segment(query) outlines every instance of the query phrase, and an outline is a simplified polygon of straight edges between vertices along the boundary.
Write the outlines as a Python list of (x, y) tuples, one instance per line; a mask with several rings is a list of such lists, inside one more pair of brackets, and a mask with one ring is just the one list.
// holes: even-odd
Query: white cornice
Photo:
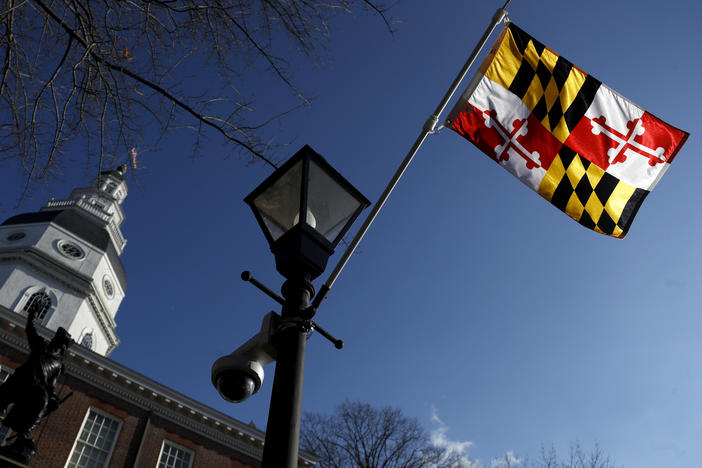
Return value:
[(90, 305), (94, 315), (108, 341), (108, 348), (105, 354), (108, 355), (119, 345), (120, 341), (116, 334), (115, 330), (116, 324), (104, 308), (101, 302), (94, 293), (87, 296), (87, 299)]
[[(166, 402), (162, 395), (143, 386), (139, 381), (125, 380), (118, 373), (116, 378), (111, 374), (104, 374), (110, 371), (104, 368), (98, 373), (86, 366), (91, 362), (76, 363), (75, 361), (69, 361), (66, 366), (68, 374), (87, 382), (92, 385), (131, 403), (160, 417), (230, 447), (256, 459), (260, 459), (262, 455), (262, 447), (265, 436), (259, 437), (245, 433), (229, 425), (228, 433), (216, 430), (203, 422), (211, 419), (202, 414), (173, 400)], [(175, 405), (178, 410), (171, 408), (168, 403)], [(183, 408), (178, 408), (179, 403)]]
[(93, 278), (82, 274), (73, 269), (69, 270), (72, 275), (76, 277), (78, 281), (66, 281), (71, 275), (56, 273), (66, 269), (64, 265), (43, 254), (42, 250), (31, 248), (6, 249), (0, 250), (0, 263), (14, 261), (23, 263), (36, 271), (47, 275), (81, 296), (87, 299), (94, 316), (108, 340), (107, 356), (121, 343), (115, 331), (116, 323), (105, 309), (102, 303), (98, 298)]
[[(86, 275), (55, 260), (46, 254), (40, 249), (30, 246), (15, 248), (4, 248), (0, 249), (0, 262), (7, 262), (16, 261), (25, 264), (38, 272), (44, 273), (68, 288), (73, 291), (81, 295), (88, 295), (92, 290), (92, 277)], [(73, 281), (67, 281), (67, 277), (75, 280)]]
[[(265, 433), (173, 390), (131, 369), (93, 352), (82, 346), (76, 345), (69, 350), (66, 362), (67, 373), (96, 387), (141, 408), (151, 410), (154, 414), (241, 452), (256, 459), (261, 458)], [(0, 306), (0, 340), (23, 352), (29, 352), (26, 342), (17, 332), (13, 333), (6, 330), (13, 328), (22, 332), (24, 328), (23, 317)], [(300, 453), (300, 466), (312, 466), (319, 460), (311, 454)], [(48, 338), (52, 333), (40, 326), (39, 333)]]

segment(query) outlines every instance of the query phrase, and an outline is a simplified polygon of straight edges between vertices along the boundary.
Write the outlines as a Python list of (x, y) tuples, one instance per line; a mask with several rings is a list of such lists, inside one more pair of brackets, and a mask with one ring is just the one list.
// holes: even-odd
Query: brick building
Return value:
[[(70, 395), (56, 412), (49, 415), (32, 434), (39, 451), (28, 466), (45, 468), (72, 467), (246, 468), (259, 466), (265, 433), (187, 397), (109, 359), (109, 354), (119, 343), (115, 330), (115, 315), (126, 290), (126, 276), (120, 258), (126, 242), (119, 229), (124, 216), (121, 206), (127, 192), (123, 169), (102, 172), (91, 187), (76, 189), (67, 200), (52, 200), (38, 212), (15, 216), (0, 224), (0, 381), (4, 379), (27, 358), (29, 351), (24, 331), (27, 306), (39, 300), (43, 307), (36, 326), (40, 333), (49, 339), (58, 327), (65, 327), (78, 343), (70, 348), (65, 359), (65, 371), (56, 390), (60, 398)], [(299, 467), (313, 466), (318, 459), (301, 451)], [(8, 429), (0, 426), (0, 442), (10, 436)]]

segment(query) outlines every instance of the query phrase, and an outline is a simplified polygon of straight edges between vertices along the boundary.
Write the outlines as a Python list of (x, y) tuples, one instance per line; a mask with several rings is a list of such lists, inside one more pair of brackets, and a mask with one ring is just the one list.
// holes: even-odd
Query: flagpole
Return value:
[(426, 138), (429, 134), (433, 133), (439, 118), (475, 60), (496, 27), (506, 17), (507, 13), (505, 9), (511, 0), (507, 0), (503, 7), (496, 11), (489, 25), (478, 43), (432, 115), (426, 121), (420, 134), (374, 206), (333, 271), (312, 302), (312, 307), (317, 310), (326, 297), (341, 271), (344, 267), (402, 176)]

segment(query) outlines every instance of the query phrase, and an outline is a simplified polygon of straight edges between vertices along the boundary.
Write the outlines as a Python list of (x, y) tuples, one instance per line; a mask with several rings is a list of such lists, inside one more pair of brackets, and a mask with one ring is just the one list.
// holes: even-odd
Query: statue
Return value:
[(57, 409), (60, 403), (55, 391), (56, 380), (64, 370), (63, 362), (65, 351), (73, 342), (69, 333), (61, 326), (49, 342), (37, 334), (34, 321), (39, 308), (31, 305), (28, 312), (27, 324), (25, 329), (31, 352), (26, 362), (19, 366), (0, 388), (0, 421), (17, 433), (12, 444), (0, 448), (1, 454), (25, 464), (36, 454), (36, 445), (29, 435), (38, 425), (42, 418)]

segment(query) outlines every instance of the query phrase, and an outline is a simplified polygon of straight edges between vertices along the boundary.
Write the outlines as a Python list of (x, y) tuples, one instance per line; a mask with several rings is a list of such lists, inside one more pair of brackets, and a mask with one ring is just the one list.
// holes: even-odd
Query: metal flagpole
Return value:
[(438, 119), (462, 81), (491, 34), (500, 22), (506, 17), (507, 13), (505, 9), (511, 0), (507, 0), (503, 7), (498, 9), (495, 13), (490, 24), (449, 89), (446, 93), (434, 112), (426, 121), (421, 132), (375, 205), (327, 280), (313, 300), (312, 307), (316, 310), (325, 299), (333, 284), (353, 253), (407, 168), (420, 147), (428, 135), (434, 132)]

